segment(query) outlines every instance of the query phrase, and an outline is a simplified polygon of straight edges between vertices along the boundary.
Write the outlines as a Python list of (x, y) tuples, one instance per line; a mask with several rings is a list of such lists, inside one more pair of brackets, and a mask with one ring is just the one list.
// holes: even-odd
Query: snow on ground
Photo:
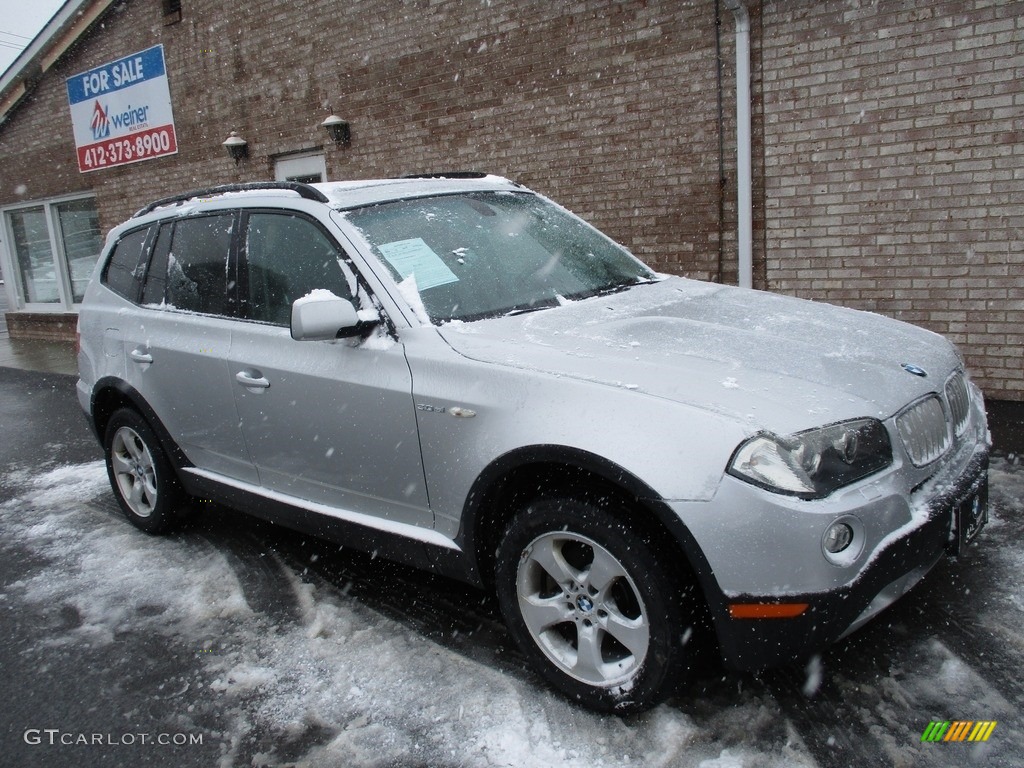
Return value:
[[(819, 766), (860, 765), (913, 766), (1024, 765), (1024, 733), (1016, 720), (1024, 699), (1019, 670), (1024, 654), (1024, 465), (1013, 455), (993, 462), (991, 523), (968, 558), (942, 564), (915, 591), (847, 641), (824, 653), (808, 667), (762, 676), (723, 676), (696, 694), (631, 718), (596, 716), (547, 691), (532, 675), (512, 672), (497, 649), (466, 653), (380, 611), (346, 587), (262, 547), (253, 536), (212, 537), (198, 527), (163, 539), (137, 532), (115, 509), (102, 462), (59, 467), (40, 474), (14, 469), (0, 478), (10, 500), (0, 504), (0, 527), (9, 541), (40, 563), (0, 594), (1, 599), (37, 612), (60, 608), (78, 617), (39, 638), (39, 653), (77, 654), (81, 649), (156, 638), (181, 669), (160, 679), (175, 727), (202, 732), (219, 748), (220, 766), (537, 766), (674, 766), (701, 768), (761, 768)], [(920, 733), (931, 719), (999, 720), (991, 741), (983, 744), (921, 744)], [(111, 688), (125, 685), (111, 670)]]
[[(167, 681), (168, 689), (191, 690), (177, 714), (180, 727), (201, 727), (206, 709), (232, 724), (226, 731), (208, 736), (221, 744), (221, 765), (367, 766), (372, 765), (545, 766), (697, 766), (701, 768), (763, 768), (812, 766), (816, 764), (771, 697), (748, 697), (724, 714), (713, 738), (686, 713), (668, 705), (629, 719), (594, 715), (566, 702), (529, 679), (513, 676), (445, 647), (370, 608), (333, 585), (309, 581), (279, 560), (281, 603), (293, 611), (266, 611), (249, 604), (233, 556), (194, 531), (157, 539), (135, 530), (114, 510), (102, 461), (58, 468), (36, 476), (16, 471), (3, 478), (6, 486), (23, 488), (19, 496), (0, 505), (0, 520), (6, 536), (49, 563), (8, 587), (5, 598), (29, 606), (72, 606), (82, 622), (39, 640), (47, 649), (114, 643), (126, 633), (151, 633), (159, 637), (202, 673)], [(301, 756), (284, 758), (277, 749), (312, 733), (324, 736), (308, 740)], [(781, 735), (763, 742), (750, 736), (768, 729)]]
[[(990, 471), (990, 523), (975, 545), (960, 560), (940, 563), (921, 585), (847, 641), (827, 652), (824, 675), (827, 681), (819, 695), (800, 708), (812, 720), (815, 705), (824, 705), (831, 719), (822, 729), (847, 757), (840, 765), (928, 766), (932, 768), (974, 766), (1024, 766), (1024, 734), (1019, 715), (1024, 696), (1020, 668), (1024, 653), (1024, 580), (1024, 468), (1017, 457), (995, 458)], [(931, 720), (998, 721), (991, 740), (984, 743), (922, 744), (919, 737)], [(857, 749), (870, 738), (877, 761), (857, 760)]]

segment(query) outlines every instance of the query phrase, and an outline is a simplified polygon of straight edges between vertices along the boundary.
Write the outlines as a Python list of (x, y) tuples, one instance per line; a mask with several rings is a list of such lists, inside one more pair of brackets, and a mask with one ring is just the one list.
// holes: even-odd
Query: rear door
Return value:
[(157, 235), (146, 276), (138, 322), (125, 329), (128, 382), (142, 394), (191, 462), (201, 468), (242, 481), (256, 482), (257, 477), (238, 427), (238, 416), (229, 380), (228, 355), (236, 310), (232, 244), (239, 217), (237, 210), (189, 217), (163, 223)]
[(235, 324), (229, 357), (229, 373), (243, 435), (264, 489), (329, 507), (337, 512), (364, 514), (390, 521), (429, 528), (433, 526), (423, 474), (412, 394), (412, 378), (401, 344), (388, 337), (371, 341), (299, 342), (290, 338), (289, 323), (292, 302), (316, 289), (326, 289), (359, 305), (367, 299), (337, 242), (318, 221), (298, 213), (252, 210), (243, 212), (240, 227), (244, 247), (240, 262), (239, 285), (242, 320)]

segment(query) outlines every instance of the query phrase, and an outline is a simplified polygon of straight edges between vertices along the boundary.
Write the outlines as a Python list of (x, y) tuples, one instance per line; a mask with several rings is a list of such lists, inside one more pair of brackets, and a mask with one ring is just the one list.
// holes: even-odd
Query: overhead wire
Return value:
[(24, 35), (4, 30), (0, 30), (0, 36), (6, 36), (14, 38), (18, 38), (18, 40), (6, 40), (0, 37), (0, 47), (20, 51), (26, 48), (29, 42), (31, 42), (32, 38)]

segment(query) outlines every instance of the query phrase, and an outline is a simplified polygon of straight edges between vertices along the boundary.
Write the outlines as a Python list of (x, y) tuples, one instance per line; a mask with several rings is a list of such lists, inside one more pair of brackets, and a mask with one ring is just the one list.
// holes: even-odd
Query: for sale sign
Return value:
[(67, 90), (80, 171), (83, 173), (178, 153), (168, 81), (162, 44), (67, 78)]

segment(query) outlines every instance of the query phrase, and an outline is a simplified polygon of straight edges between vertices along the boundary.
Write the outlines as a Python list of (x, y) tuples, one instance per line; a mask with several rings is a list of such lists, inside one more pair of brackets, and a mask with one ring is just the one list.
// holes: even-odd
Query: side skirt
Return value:
[(468, 569), (464, 553), (457, 543), (433, 530), (373, 517), (289, 496), (228, 478), (194, 467), (179, 467), (179, 476), (187, 493), (198, 498), (209, 499), (229, 507), (296, 531), (321, 538), (393, 561), (477, 585), (481, 582)]

